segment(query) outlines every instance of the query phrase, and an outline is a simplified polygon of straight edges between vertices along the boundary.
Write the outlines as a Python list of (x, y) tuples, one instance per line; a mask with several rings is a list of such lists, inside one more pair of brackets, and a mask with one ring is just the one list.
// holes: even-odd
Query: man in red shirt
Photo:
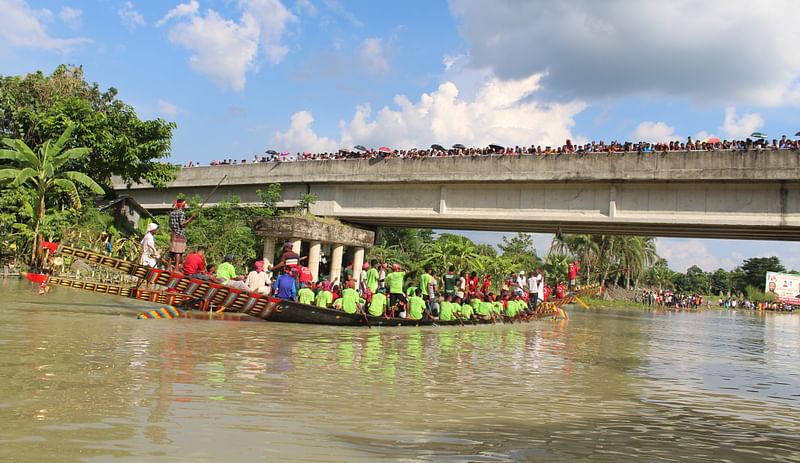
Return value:
[(199, 246), (195, 252), (189, 254), (185, 259), (183, 266), (184, 274), (189, 277), (207, 280), (209, 277), (206, 271), (206, 264), (204, 259), (205, 253), (205, 246)]
[(569, 281), (569, 289), (574, 290), (576, 283), (577, 275), (580, 268), (577, 259), (570, 264), (568, 271)]

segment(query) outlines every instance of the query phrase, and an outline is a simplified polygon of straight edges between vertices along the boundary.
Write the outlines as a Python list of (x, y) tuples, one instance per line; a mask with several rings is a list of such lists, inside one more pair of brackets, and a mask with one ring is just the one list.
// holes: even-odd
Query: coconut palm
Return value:
[(74, 171), (61, 171), (68, 162), (82, 159), (89, 153), (89, 149), (84, 147), (64, 150), (73, 130), (73, 126), (69, 126), (55, 142), (48, 140), (34, 152), (22, 139), (4, 139), (2, 143), (11, 149), (0, 149), (0, 159), (15, 162), (19, 167), (0, 169), (0, 179), (13, 179), (10, 186), (17, 186), (24, 185), (33, 189), (37, 197), (36, 211), (33, 228), (34, 236), (33, 241), (32, 260), (34, 260), (37, 252), (36, 240), (38, 239), (39, 227), (45, 215), (47, 194), (56, 190), (61, 190), (67, 192), (75, 208), (81, 208), (81, 202), (76, 183), (86, 187), (96, 194), (103, 194), (104, 190), (90, 177), (80, 172)]

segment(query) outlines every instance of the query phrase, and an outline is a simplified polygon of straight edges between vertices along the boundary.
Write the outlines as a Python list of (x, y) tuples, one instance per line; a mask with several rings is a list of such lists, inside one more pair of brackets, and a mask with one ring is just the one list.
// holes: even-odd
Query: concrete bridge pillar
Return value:
[(339, 284), (341, 289), (344, 282), (339, 281), (341, 277), (342, 267), (343, 252), (344, 246), (340, 244), (332, 244), (332, 259), (330, 271), (330, 277), (332, 282)]
[(312, 275), (313, 282), (319, 281), (319, 268), (321, 256), (321, 251), (322, 243), (319, 241), (313, 241), (310, 243), (309, 252), (308, 267)]
[(275, 238), (271, 237), (264, 237), (263, 246), (263, 257), (264, 267), (268, 270), (270, 266), (274, 265), (274, 261), (276, 248), (276, 243)]
[(365, 249), (362, 247), (354, 247), (353, 270), (353, 278), (355, 281), (355, 288), (358, 289), (359, 288), (361, 272), (364, 261)]

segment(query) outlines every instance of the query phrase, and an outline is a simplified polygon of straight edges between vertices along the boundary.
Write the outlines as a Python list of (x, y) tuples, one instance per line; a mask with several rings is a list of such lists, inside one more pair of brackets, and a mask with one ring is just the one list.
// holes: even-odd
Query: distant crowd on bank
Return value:
[[(388, 159), (392, 158), (411, 159), (422, 158), (500, 156), (602, 153), (626, 153), (630, 152), (649, 153), (692, 151), (707, 151), (782, 150), (800, 150), (800, 139), (791, 139), (784, 135), (780, 139), (748, 138), (741, 140), (724, 140), (714, 137), (701, 140), (693, 140), (690, 136), (684, 141), (673, 141), (657, 143), (640, 142), (598, 141), (582, 144), (575, 144), (569, 139), (562, 146), (520, 145), (509, 147), (494, 144), (484, 147), (467, 147), (458, 143), (450, 148), (435, 144), (425, 149), (414, 148), (399, 150), (387, 147), (369, 148), (359, 145), (351, 149), (341, 149), (336, 152), (324, 152), (320, 153), (302, 152), (293, 153), (268, 150), (263, 154), (254, 155), (250, 160), (234, 158), (210, 161), (210, 166), (325, 160), (372, 159)], [(201, 163), (190, 160), (185, 167), (200, 167)]]
[[(697, 309), (703, 307), (709, 308), (711, 305), (711, 301), (705, 300), (702, 295), (695, 294), (687, 295), (674, 293), (670, 290), (654, 290), (645, 289), (634, 294), (634, 302), (641, 303), (648, 306), (676, 308), (679, 309)], [(720, 297), (717, 302), (719, 308), (730, 309), (764, 310), (783, 311), (792, 311), (795, 309), (792, 305), (780, 302), (756, 301), (751, 301), (746, 298), (738, 298), (734, 296)]]

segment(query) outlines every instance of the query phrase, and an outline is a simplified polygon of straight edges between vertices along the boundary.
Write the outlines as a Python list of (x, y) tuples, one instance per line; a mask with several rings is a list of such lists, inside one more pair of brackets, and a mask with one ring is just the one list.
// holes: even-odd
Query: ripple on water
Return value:
[(66, 310), (55, 312), (51, 302), (15, 288), (18, 301), (0, 316), (0, 416), (4, 425), (0, 455), (4, 461), (24, 460), (35, 454), (40, 459), (78, 460), (307, 461), (365, 461), (388, 460), (431, 461), (798, 461), (800, 366), (800, 318), (721, 313), (683, 314), (633, 311), (573, 313), (569, 323), (538, 322), (524, 325), (410, 329), (353, 329), (192, 320), (138, 321), (131, 316), (142, 306), (113, 305), (108, 299), (61, 289), (55, 294)]

